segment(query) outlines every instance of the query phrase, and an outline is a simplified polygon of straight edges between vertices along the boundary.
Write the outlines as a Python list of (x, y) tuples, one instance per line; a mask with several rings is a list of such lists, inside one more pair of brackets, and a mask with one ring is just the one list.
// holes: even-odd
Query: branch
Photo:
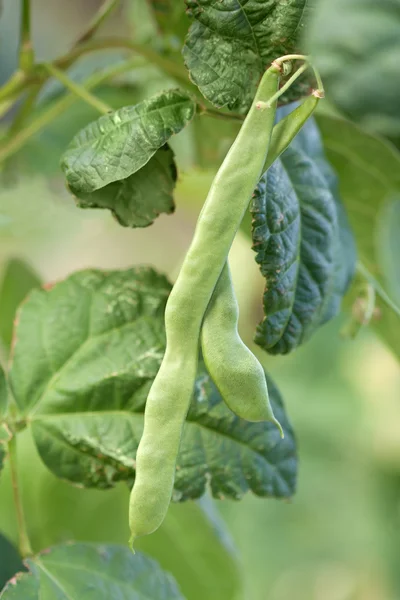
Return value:
[(54, 65), (58, 68), (64, 70), (73, 64), (77, 59), (86, 54), (92, 52), (113, 49), (126, 49), (134, 52), (142, 56), (173, 78), (179, 81), (187, 87), (194, 87), (189, 80), (185, 67), (181, 66), (162, 56), (157, 52), (147, 46), (136, 43), (129, 39), (114, 37), (107, 37), (107, 38), (92, 40), (88, 43), (77, 46), (64, 56), (55, 61)]
[(28, 72), (31, 70), (34, 63), (34, 52), (31, 37), (31, 7), (30, 0), (22, 0), (21, 29), (19, 55), (19, 67), (24, 72)]
[(70, 79), (66, 74), (50, 64), (46, 64), (45, 67), (49, 73), (74, 94), (96, 110), (103, 114), (105, 114), (113, 110), (111, 107), (90, 93), (88, 89)]
[(19, 550), (22, 557), (23, 558), (30, 556), (33, 554), (26, 528), (25, 516), (24, 514), (20, 486), (18, 477), (17, 458), (17, 453), (16, 436), (14, 435), (8, 443), (9, 462), (10, 466), (12, 486), (17, 519), (19, 539)]
[(26, 86), (27, 78), (24, 72), (17, 70), (0, 89), (0, 103), (7, 100), (15, 100), (22, 92)]
[[(22, 129), (0, 149), (0, 163), (16, 153), (26, 144), (28, 140), (44, 128), (73, 105), (76, 101), (77, 97), (73, 92), (64, 96), (55, 103), (49, 108), (45, 109), (23, 129)], [(132, 61), (126, 61), (118, 65), (114, 65), (108, 69), (100, 73), (96, 73), (87, 79), (84, 87), (86, 91), (100, 85), (109, 79), (121, 73), (128, 71), (132, 69)]]
[(217, 109), (208, 108), (200, 105), (201, 115), (208, 116), (214, 118), (231, 121), (243, 122), (246, 115), (242, 115), (235, 113), (227, 113)]
[(117, 5), (120, 0), (106, 0), (94, 16), (90, 22), (85, 32), (81, 34), (75, 44), (77, 46), (90, 40)]

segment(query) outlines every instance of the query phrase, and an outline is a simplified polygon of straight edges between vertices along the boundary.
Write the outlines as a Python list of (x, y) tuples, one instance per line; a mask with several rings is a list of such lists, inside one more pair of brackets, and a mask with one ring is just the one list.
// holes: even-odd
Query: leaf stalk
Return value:
[(17, 437), (14, 435), (8, 443), (8, 449), (12, 486), (17, 520), (19, 540), (19, 550), (22, 558), (30, 557), (33, 553), (27, 531), (20, 486), (18, 474), (17, 459)]
[(59, 81), (62, 84), (70, 91), (96, 110), (103, 114), (106, 114), (114, 109), (105, 103), (89, 92), (87, 88), (77, 83), (70, 78), (62, 71), (49, 63), (45, 65), (45, 67), (49, 74)]
[(31, 71), (35, 61), (34, 52), (31, 36), (31, 0), (22, 0), (21, 29), (19, 55), (19, 66), (22, 72), (28, 73)]

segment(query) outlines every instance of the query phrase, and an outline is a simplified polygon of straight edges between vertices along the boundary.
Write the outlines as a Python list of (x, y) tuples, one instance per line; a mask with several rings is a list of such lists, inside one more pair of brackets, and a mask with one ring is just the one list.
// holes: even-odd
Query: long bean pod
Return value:
[(147, 399), (143, 434), (138, 448), (136, 462), (136, 477), (130, 500), (129, 517), (132, 544), (136, 537), (148, 534), (157, 529), (165, 517), (173, 490), (175, 467), (183, 427), (192, 396), (197, 367), (200, 330), (204, 315), (226, 260), (232, 243), (262, 172), (267, 154), (276, 111), (276, 103), (261, 109), (259, 103), (265, 104), (276, 93), (279, 83), (280, 68), (273, 64), (264, 74), (249, 112), (238, 134), (214, 180), (198, 220), (193, 239), (167, 303), (165, 314), (167, 345), (161, 366), (151, 388)]
[[(238, 332), (239, 309), (232, 283), (228, 263), (226, 263), (216, 286), (205, 315), (201, 331), (201, 343), (203, 356), (207, 369), (226, 404), (236, 415), (249, 421), (273, 420), (273, 414), (269, 399), (264, 370), (259, 361), (242, 340)], [(264, 173), (286, 149), (316, 108), (320, 97), (317, 93), (308, 97), (288, 115), (275, 125), (272, 132), (269, 150), (263, 169)]]
[(232, 284), (228, 262), (226, 263), (217, 284), (209, 304), (201, 332), (201, 340), (203, 356), (207, 369), (226, 404), (238, 416), (249, 421), (263, 421), (274, 420), (273, 412), (269, 400), (267, 384), (263, 367), (258, 360), (242, 340), (237, 329), (238, 325), (239, 309)]

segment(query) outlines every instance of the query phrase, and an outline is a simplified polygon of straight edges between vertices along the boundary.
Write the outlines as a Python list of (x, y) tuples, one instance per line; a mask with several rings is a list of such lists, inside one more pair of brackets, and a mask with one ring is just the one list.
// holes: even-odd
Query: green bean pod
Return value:
[[(264, 370), (259, 361), (241, 339), (237, 330), (239, 310), (230, 275), (228, 263), (226, 263), (214, 291), (205, 315), (201, 331), (201, 343), (203, 356), (207, 369), (226, 404), (236, 415), (249, 421), (275, 421), (269, 399)], [(263, 169), (264, 173), (286, 149), (316, 108), (319, 100), (318, 96), (311, 95), (273, 128), (268, 155)]]
[(274, 127), (272, 132), (270, 146), (266, 161), (263, 170), (263, 175), (270, 167), (288, 147), (306, 122), (310, 118), (317, 106), (321, 97), (320, 95), (311, 94), (289, 114), (279, 121)]
[(163, 521), (171, 499), (175, 474), (175, 466), (183, 427), (192, 397), (197, 367), (200, 330), (204, 315), (226, 260), (232, 243), (262, 172), (267, 154), (276, 111), (276, 103), (262, 109), (257, 106), (259, 102), (265, 103), (276, 93), (279, 83), (279, 68), (273, 65), (264, 74), (249, 112), (236, 139), (230, 149), (213, 182), (197, 223), (193, 239), (167, 303), (165, 314), (167, 346), (161, 366), (148, 395), (145, 412), (144, 429), (137, 453), (136, 464), (136, 478), (131, 494), (129, 512), (131, 543), (139, 536), (149, 534), (157, 529)]
[(238, 325), (239, 309), (232, 284), (228, 262), (226, 263), (219, 279), (208, 307), (201, 331), (201, 340), (203, 356), (207, 369), (211, 376), (227, 406), (238, 416), (249, 421), (271, 421), (275, 422), (283, 435), (280, 425), (275, 418), (269, 401), (268, 390), (264, 370), (259, 361), (241, 339), (237, 330)]

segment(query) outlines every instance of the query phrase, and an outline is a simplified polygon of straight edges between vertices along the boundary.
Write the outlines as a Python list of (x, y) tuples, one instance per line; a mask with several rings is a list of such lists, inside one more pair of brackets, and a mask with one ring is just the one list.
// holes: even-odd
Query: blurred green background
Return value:
[[(220, 502), (213, 504), (227, 524), (231, 538), (223, 544), (234, 544), (243, 570), (244, 596), (246, 600), (391, 600), (400, 598), (400, 372), (397, 360), (373, 334), (363, 330), (355, 342), (344, 341), (339, 335), (345, 316), (323, 327), (306, 346), (287, 358), (272, 358), (255, 351), (276, 381), (282, 393), (298, 439), (300, 462), (298, 492), (290, 503), (262, 500), (249, 496), (242, 503)], [(75, 270), (88, 267), (123, 268), (133, 264), (150, 264), (174, 278), (192, 235), (196, 217), (218, 163), (236, 126), (205, 121), (201, 135), (199, 125), (194, 124), (172, 141), (180, 170), (176, 196), (177, 210), (175, 216), (161, 216), (151, 228), (133, 231), (122, 229), (107, 212), (78, 210), (66, 191), (57, 166), (60, 154), (76, 130), (97, 115), (78, 101), (68, 113), (29, 143), (13, 162), (10, 177), (0, 187), (0, 277), (4, 276), (8, 260), (18, 258), (27, 262), (43, 282), (61, 279)], [(76, 489), (55, 479), (40, 463), (27, 432), (21, 435), (19, 457), (29, 531), (36, 550), (69, 538), (127, 543), (126, 512), (128, 492), (123, 485), (108, 493)], [(40, 59), (52, 58), (66, 50), (100, 2), (90, 1), (34, 0), (34, 41)], [(204, 597), (191, 590), (201, 588), (202, 562), (195, 532), (185, 525), (190, 507), (174, 506), (159, 538), (160, 549), (154, 553), (178, 577), (190, 600)], [(262, 283), (246, 234), (240, 233), (229, 256), (241, 309), (241, 333), (248, 344), (261, 314)], [(104, 88), (99, 92), (112, 106), (133, 103), (157, 90), (174, 84), (138, 59), (138, 69), (115, 89)], [(0, 20), (0, 80), (4, 80), (15, 67), (18, 13), (16, 0), (3, 0), (3, 14)], [(126, 2), (107, 24), (109, 33), (131, 31), (138, 38), (151, 34), (151, 22), (144, 20), (145, 6), (140, 2)], [(8, 469), (0, 479), (0, 530), (15, 544), (17, 537)], [(0, 299), (0, 327), (6, 340), (11, 323), (8, 305), (24, 280), (22, 275)], [(102, 53), (80, 63), (75, 72), (79, 76), (119, 58), (121, 53)], [(168, 563), (168, 550), (160, 547), (172, 543), (181, 548), (181, 560)], [(216, 559), (213, 578), (236, 577)], [(198, 158), (199, 136), (210, 137), (210, 142)], [(0, 543), (0, 563), (11, 556), (11, 550)], [(8, 356), (5, 347), (0, 358), (5, 362)], [(211, 548), (200, 550), (212, 554)]]

